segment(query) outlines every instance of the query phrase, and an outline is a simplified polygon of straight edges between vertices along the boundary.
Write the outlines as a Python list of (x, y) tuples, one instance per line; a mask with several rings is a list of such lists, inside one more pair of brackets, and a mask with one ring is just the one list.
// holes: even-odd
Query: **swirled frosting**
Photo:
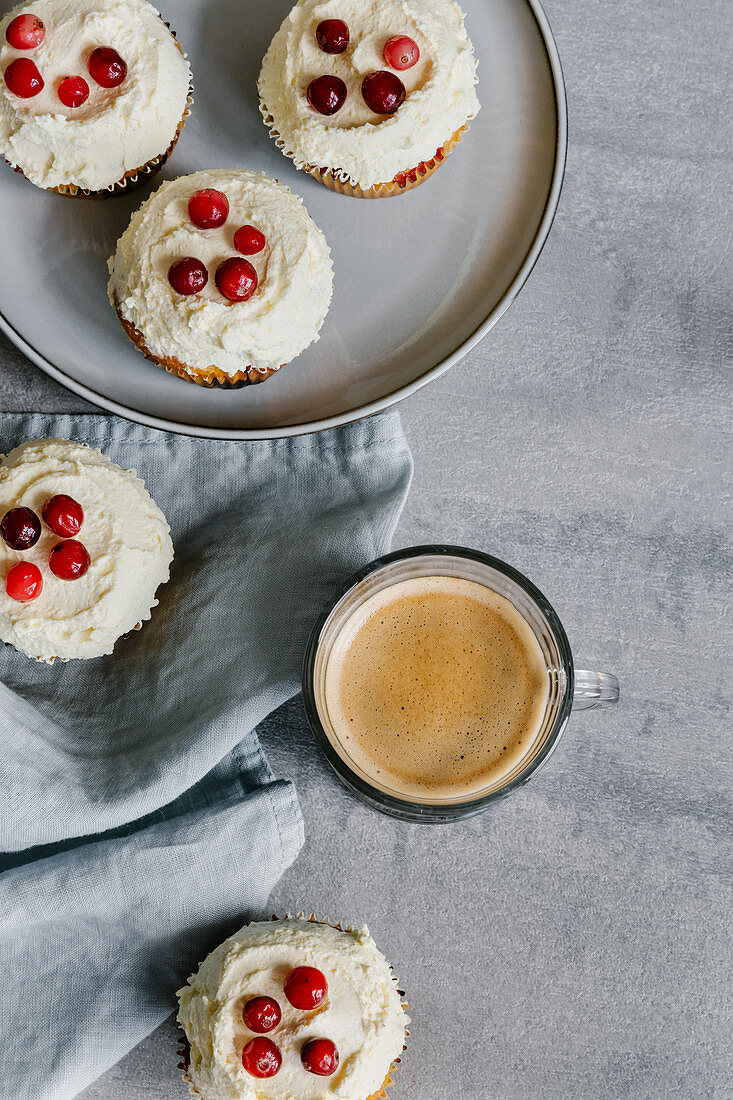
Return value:
[[(461, 9), (451, 0), (299, 0), (276, 34), (263, 61), (259, 82), (262, 115), (283, 151), (300, 167), (328, 167), (354, 184), (366, 188), (383, 183), (433, 157), (438, 149), (479, 112), (476, 90), (476, 64)], [(361, 95), (361, 82), (370, 72), (387, 69), (382, 53), (388, 38), (405, 34), (418, 44), (421, 58), (413, 68), (398, 73), (408, 95), (396, 114), (385, 116), (373, 114)], [(338, 76), (347, 84), (347, 102), (334, 116), (322, 116), (310, 106), (305, 92), (312, 79), (325, 74)], [(345, 21), (350, 28), (350, 43), (346, 53), (331, 55), (320, 50), (314, 33), (319, 22), (330, 17)]]
[[(147, 348), (154, 356), (173, 357), (186, 366), (205, 370), (212, 365), (231, 377), (248, 366), (261, 370), (275, 369), (301, 353), (317, 337), (329, 307), (333, 287), (330, 254), (324, 236), (308, 214), (301, 199), (283, 185), (251, 171), (213, 170), (198, 172), (163, 184), (134, 214), (110, 262), (109, 296), (112, 302), (143, 336)], [(257, 270), (258, 288), (248, 301), (230, 302), (219, 293), (214, 278), (217, 266), (227, 257), (239, 255), (232, 241), (237, 228), (250, 224), (265, 234), (266, 246), (260, 254), (246, 257)], [(214, 187), (225, 194), (229, 202), (229, 216), (221, 228), (201, 230), (190, 221), (187, 201), (196, 190)], [(208, 267), (209, 282), (200, 293), (186, 297), (175, 293), (167, 278), (172, 262), (186, 256), (196, 257)]]
[[(189, 65), (155, 8), (144, 0), (31, 0), (15, 7), (0, 21), (0, 67), (3, 71), (16, 57), (28, 57), (36, 64), (46, 85), (39, 94), (26, 100), (15, 96), (0, 80), (0, 153), (36, 185), (45, 188), (73, 185), (94, 191), (104, 189), (167, 151), (186, 112), (190, 78)], [(127, 63), (127, 76), (117, 88), (105, 89), (96, 84), (86, 68), (90, 53), (99, 46), (113, 47)], [(27, 12), (40, 17), (47, 29), (42, 43), (33, 50), (15, 50), (5, 39), (5, 29), (16, 15)], [(68, 75), (82, 75), (91, 89), (87, 101), (77, 109), (64, 106), (56, 93), (60, 79)]]
[[(380, 1089), (394, 1060), (402, 1053), (407, 1021), (391, 970), (366, 928), (346, 931), (300, 919), (248, 924), (211, 953), (179, 993), (179, 1021), (191, 1046), (188, 1073), (193, 1091), (206, 1100), (365, 1100)], [(242, 1050), (253, 1036), (243, 1021), (242, 1010), (248, 999), (264, 994), (278, 1001), (283, 1015), (280, 1024), (267, 1035), (281, 1051), (282, 1065), (275, 1076), (257, 1080), (242, 1067)], [(328, 997), (319, 1008), (309, 1012), (292, 1008), (283, 993), (283, 984), (290, 970), (298, 966), (318, 967), (328, 981)], [(331, 1038), (340, 1053), (339, 1069), (330, 1077), (318, 1077), (303, 1068), (299, 1051), (313, 1037)]]
[(0, 538), (0, 578), (19, 561), (30, 561), (40, 568), (44, 584), (39, 598), (23, 604), (8, 597), (3, 583), (0, 592), (0, 639), (28, 655), (41, 660), (92, 658), (111, 653), (117, 639), (150, 616), (158, 586), (168, 580), (173, 548), (166, 519), (134, 472), (117, 467), (106, 455), (86, 445), (59, 439), (30, 441), (14, 449), (0, 461), (0, 516), (15, 507), (29, 507), (40, 516), (45, 501), (57, 494), (67, 494), (83, 505), (84, 521), (78, 536), (91, 556), (89, 571), (76, 580), (61, 580), (49, 569), (49, 553), (60, 539), (43, 524), (40, 540), (28, 550), (15, 551)]

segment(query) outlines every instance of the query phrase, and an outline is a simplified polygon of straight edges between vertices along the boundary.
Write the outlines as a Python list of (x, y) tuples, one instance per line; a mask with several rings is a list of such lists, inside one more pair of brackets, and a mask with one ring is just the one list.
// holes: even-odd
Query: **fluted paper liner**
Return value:
[(239, 388), (260, 383), (271, 377), (288, 364), (286, 363), (270, 368), (257, 368), (250, 365), (243, 366), (241, 370), (232, 375), (226, 373), (214, 365), (203, 368), (192, 367), (173, 356), (157, 355), (150, 351), (145, 342), (144, 335), (130, 321), (123, 317), (116, 297), (114, 305), (119, 320), (127, 336), (148, 359), (168, 372), (189, 382), (208, 387), (219, 385), (230, 388)]
[(433, 158), (427, 161), (422, 161), (414, 168), (399, 174), (391, 182), (377, 184), (368, 189), (364, 189), (352, 183), (350, 179), (343, 174), (328, 168), (304, 167), (305, 171), (334, 192), (365, 199), (372, 199), (400, 195), (418, 186), (432, 176), (449, 154), (460, 142), (468, 127), (464, 126), (453, 135), (449, 141), (439, 148)]
[(262, 370), (248, 366), (244, 367), (233, 375), (229, 375), (212, 365), (206, 368), (195, 368), (184, 363), (172, 356), (155, 355), (146, 346), (143, 334), (129, 321), (122, 316), (118, 303), (115, 299), (115, 309), (119, 320), (128, 337), (147, 358), (171, 374), (201, 386), (211, 387), (218, 384), (232, 388), (237, 388), (262, 382), (277, 372), (281, 367)]
[[(160, 171), (175, 148), (185, 123), (190, 115), (193, 102), (193, 85), (190, 81), (185, 110), (171, 142), (165, 152), (151, 159), (143, 165), (129, 171), (119, 180), (102, 189), (92, 190), (73, 184), (60, 185), (53, 188), (42, 188), (51, 192), (72, 197), (102, 199), (128, 193), (145, 184)], [(164, 22), (183, 57), (187, 57), (169, 24)], [(17, 173), (24, 175), (22, 168), (4, 158), (6, 163)]]
[(264, 103), (260, 100), (260, 112), (273, 140), (279, 149), (301, 169), (335, 192), (355, 197), (367, 199), (389, 197), (402, 194), (418, 186), (431, 176), (460, 142), (468, 128), (468, 122), (458, 129), (449, 140), (444, 143), (428, 161), (422, 161), (416, 166), (398, 174), (389, 182), (375, 184), (369, 188), (361, 188), (346, 171), (329, 167), (315, 166), (306, 163), (292, 151), (288, 149), (286, 144), (275, 127), (273, 117)]
[[(177, 1067), (182, 1071), (182, 1081), (187, 1084), (191, 1093), (195, 1096), (201, 1096), (188, 1074), (190, 1049), (190, 1045), (184, 1032), (178, 1052), (180, 1060)], [(364, 1100), (384, 1100), (387, 1095), (387, 1089), (394, 1083), (392, 1076), (397, 1070), (402, 1062), (399, 1057), (393, 1061), (379, 1090), (364, 1098)], [(348, 932), (357, 931), (348, 926), (344, 928), (341, 922), (334, 923), (328, 919), (318, 918), (313, 912), (306, 918), (305, 913), (300, 912), (295, 915), (296, 919), (307, 919), (310, 923), (324, 924), (341, 931)], [(408, 1003), (404, 1000), (404, 991), (397, 989), (405, 1013), (409, 1007)], [(284, 918), (280, 918), (276, 913), (271, 916), (271, 921), (278, 921), (284, 919), (293, 919), (293, 915), (288, 912)], [(393, 982), (397, 985), (397, 979), (391, 966)], [(410, 1034), (406, 1029), (404, 1037), (409, 1038)], [(403, 1052), (407, 1049), (406, 1042), (403, 1046)]]

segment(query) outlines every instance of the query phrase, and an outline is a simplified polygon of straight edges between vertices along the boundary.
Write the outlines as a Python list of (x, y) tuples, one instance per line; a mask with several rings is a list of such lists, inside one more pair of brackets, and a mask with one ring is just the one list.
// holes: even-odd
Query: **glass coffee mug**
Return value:
[[(427, 822), (448, 822), (479, 813), (529, 780), (551, 755), (565, 728), (572, 709), (578, 710), (602, 707), (619, 700), (619, 681), (611, 674), (575, 669), (565, 630), (548, 600), (527, 578), (506, 563), (477, 551), (449, 545), (427, 545), (403, 549), (375, 560), (352, 577), (316, 622), (306, 649), (303, 672), (303, 693), (308, 720), (320, 745), (339, 778), (353, 793), (379, 810), (405, 820)], [(327, 669), (337, 641), (354, 614), (366, 601), (386, 589), (401, 582), (429, 577), (444, 577), (477, 583), (509, 601), (532, 631), (544, 659), (549, 689), (540, 726), (528, 749), (509, 770), (469, 793), (437, 796), (406, 794), (376, 774), (380, 770), (357, 761), (329, 717), (326, 690)]]

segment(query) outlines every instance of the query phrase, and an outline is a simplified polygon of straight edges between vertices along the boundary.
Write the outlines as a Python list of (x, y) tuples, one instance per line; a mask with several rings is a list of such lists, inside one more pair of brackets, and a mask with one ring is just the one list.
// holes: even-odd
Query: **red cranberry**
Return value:
[(329, 75), (323, 75), (312, 80), (307, 89), (307, 98), (314, 109), (319, 113), (326, 116), (330, 116), (336, 113), (344, 104), (347, 94), (347, 87), (343, 80), (335, 76)]
[(27, 507), (18, 507), (6, 512), (0, 524), (0, 534), (7, 545), (13, 549), (21, 551), (29, 549), (38, 541), (41, 533), (41, 523), (36, 513)]
[(10, 63), (5, 70), (4, 78), (9, 91), (20, 98), (27, 99), (36, 96), (44, 88), (44, 82), (38, 69), (34, 62), (28, 58), (17, 58)]
[(12, 567), (7, 574), (5, 585), (7, 595), (12, 599), (19, 602), (28, 602), (37, 598), (41, 593), (43, 586), (43, 579), (40, 569), (33, 563), (22, 561)]
[(261, 231), (250, 225), (246, 225), (239, 228), (234, 235), (234, 245), (237, 250), (244, 255), (255, 255), (262, 251), (265, 247), (266, 243), (266, 239), (264, 235)]
[(385, 45), (383, 53), (385, 63), (394, 69), (401, 71), (412, 68), (417, 62), (420, 56), (419, 47), (412, 38), (402, 35), (390, 38)]
[(197, 191), (191, 195), (188, 204), (188, 210), (189, 216), (194, 225), (201, 229), (207, 229), (219, 227), (226, 222), (229, 211), (229, 203), (225, 194), (218, 190), (210, 188)]
[(316, 29), (316, 39), (321, 50), (329, 54), (341, 54), (347, 49), (350, 39), (349, 28), (344, 21), (337, 19), (327, 19), (320, 22)]
[(393, 73), (386, 71), (377, 71), (369, 74), (362, 82), (362, 95), (369, 108), (377, 114), (394, 114), (406, 99), (406, 90), (400, 79)]
[(97, 47), (91, 54), (88, 60), (88, 69), (91, 76), (98, 85), (105, 88), (115, 88), (123, 82), (127, 74), (127, 65), (117, 51), (110, 47)]
[(85, 546), (80, 542), (74, 539), (69, 539), (56, 545), (51, 552), (49, 559), (49, 566), (54, 575), (63, 580), (76, 580), (86, 573), (91, 563), (90, 556)]
[(89, 87), (85, 79), (80, 76), (67, 76), (60, 81), (57, 92), (60, 101), (66, 106), (70, 108), (75, 108), (80, 106), (88, 99), (89, 93)]
[(217, 269), (215, 276), (216, 285), (222, 295), (230, 301), (242, 302), (248, 300), (256, 290), (258, 283), (257, 273), (249, 261), (235, 257), (232, 257), (222, 262)]
[(253, 1039), (244, 1047), (242, 1054), (242, 1063), (245, 1070), (253, 1076), (259, 1078), (268, 1078), (276, 1075), (281, 1066), (282, 1059), (279, 1049), (271, 1040), (261, 1036)]
[(317, 1007), (327, 995), (328, 987), (326, 979), (322, 972), (316, 968), (305, 966), (294, 968), (289, 974), (284, 985), (284, 991), (287, 998), (293, 1007), (302, 1010), (311, 1010)]
[(184, 257), (173, 263), (169, 269), (168, 274), (169, 283), (177, 293), (186, 296), (197, 294), (205, 287), (208, 281), (208, 273), (204, 264), (194, 257)]
[(320, 1076), (331, 1076), (338, 1067), (340, 1059), (338, 1051), (335, 1045), (331, 1040), (322, 1038), (315, 1038), (306, 1043), (301, 1052), (301, 1061), (306, 1070), (313, 1074)]
[(6, 30), (6, 40), (13, 48), (21, 50), (32, 50), (41, 44), (45, 36), (45, 26), (42, 20), (33, 14), (22, 14), (11, 20)]
[(81, 505), (73, 498), (64, 494), (58, 494), (50, 498), (44, 505), (42, 511), (43, 520), (52, 531), (63, 538), (75, 537), (79, 532), (84, 520), (84, 513)]
[(278, 1002), (273, 998), (266, 996), (257, 996), (246, 1003), (243, 1010), (243, 1018), (246, 1025), (252, 1032), (263, 1033), (272, 1031), (279, 1023), (281, 1019), (281, 1012)]

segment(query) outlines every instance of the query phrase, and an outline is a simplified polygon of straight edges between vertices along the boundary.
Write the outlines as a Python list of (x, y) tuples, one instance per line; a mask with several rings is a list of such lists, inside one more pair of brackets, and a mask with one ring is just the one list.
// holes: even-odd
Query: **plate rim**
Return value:
[(500, 320), (525, 285), (541, 254), (551, 230), (558, 207), (565, 175), (568, 139), (567, 94), (559, 51), (548, 19), (539, 0), (524, 0), (536, 21), (548, 59), (554, 89), (557, 136), (552, 177), (547, 199), (537, 230), (521, 265), (501, 298), (477, 328), (449, 355), (417, 378), (378, 399), (343, 413), (308, 422), (264, 428), (241, 429), (209, 427), (170, 420), (150, 415), (103, 396), (64, 372), (34, 348), (11, 324), (0, 309), (0, 328), (15, 346), (35, 365), (65, 388), (101, 409), (146, 426), (191, 437), (241, 441), (282, 438), (312, 434), (364, 419), (394, 406), (440, 377), (464, 358)]

